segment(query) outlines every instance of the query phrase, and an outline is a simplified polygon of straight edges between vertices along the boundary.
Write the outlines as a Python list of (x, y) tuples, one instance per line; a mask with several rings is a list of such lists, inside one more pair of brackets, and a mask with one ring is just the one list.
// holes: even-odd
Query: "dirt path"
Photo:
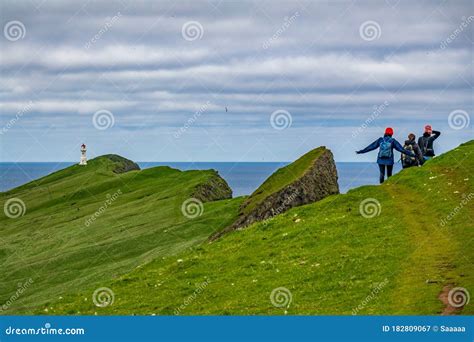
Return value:
[[(456, 243), (440, 228), (438, 215), (430, 209), (430, 206), (419, 193), (399, 185), (390, 185), (385, 188), (394, 201), (394, 205), (401, 219), (400, 223), (407, 227), (409, 240), (412, 245), (413, 250), (407, 260), (402, 263), (402, 270), (398, 278), (393, 300), (401, 310), (400, 314), (411, 314), (415, 312), (426, 314), (433, 314), (432, 307), (440, 306), (439, 313), (443, 310), (440, 302), (442, 290), (449, 281), (449, 273), (452, 268), (452, 256), (457, 252)], [(446, 308), (446, 313), (452, 312)]]
[(441, 292), (438, 297), (445, 306), (441, 314), (444, 315), (452, 315), (457, 314), (461, 312), (464, 306), (464, 305), (460, 307), (456, 307), (452, 306), (449, 300), (449, 294), (450, 290), (455, 286), (452, 285), (446, 285)]

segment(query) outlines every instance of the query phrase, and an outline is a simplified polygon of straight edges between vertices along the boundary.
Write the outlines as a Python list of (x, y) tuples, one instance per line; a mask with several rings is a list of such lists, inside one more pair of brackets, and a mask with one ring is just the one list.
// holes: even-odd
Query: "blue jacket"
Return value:
[(380, 158), (380, 155), (378, 156), (377, 161), (378, 164), (387, 165), (393, 165), (394, 163), (394, 156), (393, 149), (395, 149), (400, 152), (410, 156), (416, 156), (412, 152), (405, 149), (403, 147), (398, 141), (393, 138), (389, 136), (383, 136), (385, 137), (381, 137), (365, 148), (356, 152), (359, 154), (367, 153), (376, 149), (380, 146), (381, 142), (385, 139), (391, 139), (392, 143), (391, 145), (392, 151), (391, 158)]

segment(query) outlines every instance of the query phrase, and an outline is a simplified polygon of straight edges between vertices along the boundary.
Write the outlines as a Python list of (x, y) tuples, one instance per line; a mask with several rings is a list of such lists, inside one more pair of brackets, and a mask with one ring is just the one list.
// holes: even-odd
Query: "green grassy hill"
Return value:
[[(295, 208), (266, 222), (257, 223), (244, 230), (233, 232), (210, 244), (203, 244), (164, 260), (156, 259), (143, 267), (103, 285), (108, 287), (116, 294), (114, 303), (106, 307), (96, 307), (90, 299), (95, 286), (84, 286), (79, 294), (51, 301), (50, 305), (38, 308), (37, 313), (42, 313), (46, 307), (50, 313), (62, 314), (273, 314), (440, 314), (445, 306), (439, 298), (443, 290), (456, 286), (462, 287), (474, 294), (473, 255), (474, 213), (474, 140), (427, 163), (422, 167), (402, 171), (381, 186), (367, 186), (355, 189), (344, 195), (335, 195), (313, 204)], [(454, 313), (474, 314), (474, 307), (472, 302)], [(90, 272), (87, 266), (82, 272)]]
[[(5, 209), (0, 218), (0, 273), (2, 277), (0, 284), (0, 313), (7, 314), (31, 313), (34, 308), (42, 307), (68, 294), (104, 284), (153, 260), (163, 260), (202, 242), (212, 233), (231, 223), (236, 217), (241, 199), (229, 199), (203, 204), (203, 211), (199, 206), (199, 202), (193, 207), (203, 214), (192, 218), (184, 216), (181, 209), (183, 202), (190, 198), (197, 198), (201, 200), (229, 197), (230, 193), (226, 193), (227, 184), (213, 171), (181, 171), (167, 167), (157, 167), (139, 171), (133, 162), (115, 155), (107, 155), (89, 161), (87, 166), (75, 165), (7, 192), (0, 193), (0, 205)], [(21, 295), (16, 296), (17, 290), (25, 288)], [(190, 215), (196, 214), (190, 206)]]

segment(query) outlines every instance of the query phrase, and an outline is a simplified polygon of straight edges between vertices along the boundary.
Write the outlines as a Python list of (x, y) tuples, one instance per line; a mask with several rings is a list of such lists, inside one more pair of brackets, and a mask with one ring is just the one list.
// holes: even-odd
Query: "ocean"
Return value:
[[(183, 162), (138, 162), (141, 169), (157, 166), (165, 165), (182, 170), (199, 169), (215, 169), (226, 180), (233, 191), (233, 196), (249, 195), (269, 176), (279, 168), (289, 164), (285, 162), (270, 162), (266, 163), (256, 162), (199, 162), (195, 163)], [(60, 170), (73, 164), (72, 162), (62, 162), (58, 163), (52, 162), (41, 163), (31, 162), (16, 163), (8, 162), (2, 162), (0, 165), (0, 191), (6, 191), (34, 180), (56, 171)], [(340, 189), (341, 193), (345, 193), (349, 190), (364, 185), (371, 185), (378, 184), (378, 168), (376, 163), (350, 162), (340, 162), (336, 164), (338, 172)], [(394, 168), (394, 173), (398, 172), (401, 168), (401, 164), (396, 164)]]

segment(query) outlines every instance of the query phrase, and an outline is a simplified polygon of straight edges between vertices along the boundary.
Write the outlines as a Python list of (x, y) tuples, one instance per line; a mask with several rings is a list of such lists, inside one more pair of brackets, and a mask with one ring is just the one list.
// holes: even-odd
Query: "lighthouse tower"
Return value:
[(87, 165), (86, 150), (86, 145), (84, 144), (82, 144), (80, 149), (81, 153), (81, 156), (79, 165)]

